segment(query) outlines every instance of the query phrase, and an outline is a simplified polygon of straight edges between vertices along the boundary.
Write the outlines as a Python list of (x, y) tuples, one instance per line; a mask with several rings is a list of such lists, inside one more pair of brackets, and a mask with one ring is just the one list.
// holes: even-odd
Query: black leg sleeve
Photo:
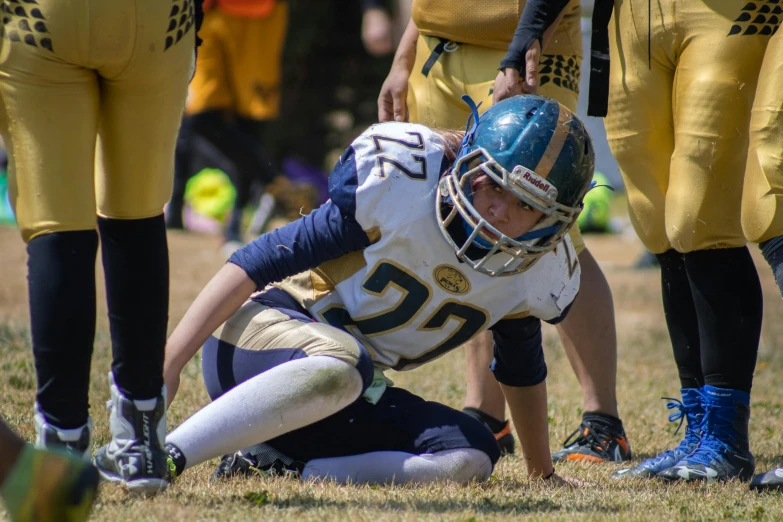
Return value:
[(662, 298), (665, 315), (682, 388), (700, 388), (705, 383), (701, 367), (700, 340), (697, 316), (682, 254), (672, 249), (656, 255), (661, 267)]
[(68, 429), (82, 427), (87, 421), (90, 366), (95, 334), (96, 308), (95, 264), (99, 238), (94, 230), (86, 231), (60, 232), (38, 236), (28, 243), (28, 271), (32, 342), (38, 381), (37, 401), (46, 420), (57, 428)]
[(118, 388), (130, 399), (147, 399), (159, 397), (163, 383), (162, 372), (167, 329), (169, 290), (169, 261), (164, 220), (162, 215), (153, 218), (134, 220), (123, 220), (99, 218), (98, 223), (101, 242), (113, 352), (112, 368)]
[(763, 306), (761, 288), (757, 272), (747, 247), (736, 248), (714, 249), (692, 252), (683, 255), (697, 313), (701, 346), (701, 365), (704, 376), (704, 383), (715, 387), (741, 390), (750, 393), (760, 337)]

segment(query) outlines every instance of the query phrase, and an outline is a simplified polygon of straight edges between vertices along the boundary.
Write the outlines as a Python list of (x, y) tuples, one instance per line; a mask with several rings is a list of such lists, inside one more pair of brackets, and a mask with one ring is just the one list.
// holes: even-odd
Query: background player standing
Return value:
[[(414, 121), (441, 128), (459, 128), (469, 114), (459, 97), (465, 93), (481, 103), (481, 110), (486, 110), (493, 102), (521, 92), (539, 92), (576, 111), (581, 60), (580, 2), (511, 1), (473, 2), (448, 2), (441, 0), (413, 0), (412, 18), (399, 46), (394, 63), (379, 97), (379, 120)], [(557, 328), (567, 355), (582, 388), (584, 412), (581, 427), (566, 441), (565, 448), (554, 455), (555, 460), (620, 461), (630, 459), (631, 450), (618, 415), (616, 396), (616, 338), (611, 290), (599, 266), (585, 246), (578, 229), (574, 226), (570, 231), (582, 269), (581, 292), (570, 314)], [(488, 369), (492, 359), (492, 338), (485, 333), (466, 345), (467, 369), (466, 411), (485, 422), (496, 435), (505, 451), (513, 451), (513, 440), (505, 414), (504, 396)], [(558, 26), (554, 22), (563, 7), (563, 22)], [(546, 45), (546, 54), (540, 55), (542, 39)]]
[(162, 368), (168, 316), (168, 255), (163, 208), (171, 192), (174, 146), (192, 70), (199, 3), (192, 0), (122, 0), (107, 2), (96, 0), (31, 0), (2, 4), (5, 41), (0, 58), (0, 97), (3, 107), (0, 129), (8, 149), (10, 194), (22, 236), (27, 243), (32, 342), (38, 382), (35, 416), (38, 447), (62, 446), (89, 459), (92, 452), (92, 423), (88, 414), (88, 388), (96, 318), (95, 261), (100, 237), (113, 351), (111, 379), (111, 443), (97, 454), (96, 463), (105, 478), (124, 482), (131, 489), (155, 491), (165, 486), (168, 468), (162, 445), (166, 423)]
[[(754, 464), (748, 441), (749, 399), (761, 328), (762, 300), (759, 280), (747, 247), (740, 220), (740, 208), (748, 140), (749, 118), (762, 57), (779, 17), (771, 15), (772, 3), (694, 0), (650, 4), (649, 0), (617, 1), (609, 28), (611, 62), (606, 130), (609, 144), (619, 165), (626, 187), (631, 221), (642, 242), (660, 260), (664, 309), (682, 389), (681, 410), (689, 423), (681, 445), (618, 475), (623, 476), (657, 476), (673, 480), (720, 480), (735, 477), (746, 480), (753, 476)], [(596, 10), (611, 13), (612, 2), (598, 2)]]
[(184, 119), (177, 145), (177, 157), (174, 189), (167, 213), (168, 228), (183, 228), (182, 216), (186, 183), (191, 176), (191, 158), (195, 151), (194, 137), (199, 136), (205, 139), (234, 166), (229, 170), (236, 193), (234, 206), (224, 233), (225, 242), (242, 242), (242, 212), (250, 202), (253, 182), (258, 181), (263, 185), (270, 183), (277, 173), (262, 146), (262, 135), (268, 122), (278, 117), (281, 91), (281, 61), (288, 23), (288, 2), (281, 0), (204, 0), (205, 17), (200, 34), (205, 43), (199, 48), (196, 73), (190, 85), (187, 106), (187, 115)]

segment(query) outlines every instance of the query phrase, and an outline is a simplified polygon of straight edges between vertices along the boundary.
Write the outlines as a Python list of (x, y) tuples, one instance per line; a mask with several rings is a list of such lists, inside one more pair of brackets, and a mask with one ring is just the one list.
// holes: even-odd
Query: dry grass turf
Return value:
[[(562, 464), (557, 472), (592, 482), (591, 488), (559, 489), (526, 480), (523, 461), (514, 457), (502, 459), (490, 482), (466, 487), (450, 484), (417, 487), (348, 487), (275, 478), (237, 479), (213, 486), (208, 480), (216, 460), (187, 471), (167, 492), (153, 499), (141, 500), (127, 496), (120, 487), (104, 486), (93, 513), (93, 520), (298, 520), (370, 520), (374, 522), (405, 520), (491, 521), (498, 520), (783, 520), (783, 495), (750, 494), (745, 484), (669, 485), (648, 481), (617, 483), (608, 476), (621, 466)], [(636, 271), (630, 267), (642, 248), (632, 236), (588, 237), (588, 245), (605, 270), (614, 294), (619, 340), (618, 388), (621, 413), (636, 459), (645, 458), (678, 443), (674, 425), (666, 422), (667, 411), (659, 396), (677, 396), (678, 386), (659, 295), (659, 270)], [(16, 230), (0, 226), (0, 414), (30, 441), (34, 435), (32, 412), (35, 378), (28, 328), (24, 246)], [(765, 293), (765, 320), (752, 400), (751, 439), (759, 471), (783, 463), (783, 431), (781, 385), (783, 378), (783, 304), (766, 265), (753, 247)], [(223, 263), (217, 238), (175, 233), (170, 235), (172, 265), (171, 328), (175, 325), (202, 286)], [(581, 413), (580, 390), (553, 329), (545, 329), (545, 346), (549, 370), (549, 412), (552, 449), (559, 448), (564, 438), (578, 425)], [(428, 398), (459, 408), (465, 391), (463, 353), (458, 350), (415, 372), (391, 374), (396, 383)], [(92, 370), (91, 400), (97, 445), (109, 439), (108, 418), (103, 406), (109, 395), (106, 376), (111, 361), (105, 307), (101, 304)], [(197, 357), (186, 367), (179, 395), (169, 411), (169, 430), (208, 402)]]

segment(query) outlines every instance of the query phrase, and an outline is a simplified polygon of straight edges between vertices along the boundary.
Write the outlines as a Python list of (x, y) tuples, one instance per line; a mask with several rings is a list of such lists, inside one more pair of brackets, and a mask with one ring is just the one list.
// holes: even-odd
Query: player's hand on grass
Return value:
[(362, 38), (365, 48), (370, 55), (375, 56), (383, 56), (389, 54), (393, 51), (392, 30), (391, 20), (385, 10), (374, 8), (364, 12), (362, 26)]
[(389, 74), (383, 84), (380, 93), (378, 101), (378, 118), (380, 123), (391, 121), (403, 122), (408, 120), (407, 96), (408, 88), (409, 71), (403, 67), (392, 66)]
[(583, 481), (570, 477), (561, 477), (555, 473), (554, 475), (545, 481), (546, 485), (557, 487), (567, 487), (572, 488), (583, 487), (587, 487), (591, 485), (590, 483)]
[(524, 94), (536, 94), (538, 86), (538, 68), (541, 52), (540, 42), (536, 39), (526, 53), (525, 78), (521, 77), (520, 72), (513, 68), (507, 67), (500, 71), (495, 80), (493, 91), (493, 104), (504, 99), (517, 95)]

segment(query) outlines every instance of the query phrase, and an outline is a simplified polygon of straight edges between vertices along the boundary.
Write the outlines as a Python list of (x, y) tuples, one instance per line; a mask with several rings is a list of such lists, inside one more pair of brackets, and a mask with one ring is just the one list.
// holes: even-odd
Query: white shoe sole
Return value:
[(128, 489), (129, 493), (147, 495), (153, 495), (165, 491), (170, 483), (166, 479), (147, 478), (139, 479), (128, 481), (123, 480), (120, 476), (106, 471), (101, 468), (96, 466), (99, 472), (102, 483), (107, 482), (111, 482), (117, 484), (122, 484)]

